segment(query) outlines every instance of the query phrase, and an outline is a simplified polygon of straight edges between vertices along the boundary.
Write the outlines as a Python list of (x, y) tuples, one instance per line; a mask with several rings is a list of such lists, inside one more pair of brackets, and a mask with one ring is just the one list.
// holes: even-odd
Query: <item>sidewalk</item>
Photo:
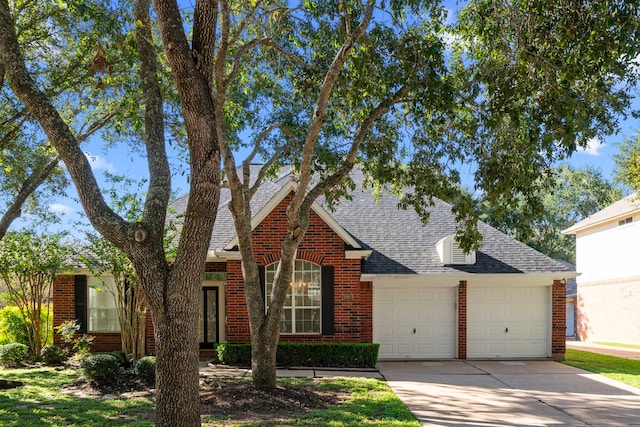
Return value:
[(640, 349), (635, 349), (611, 346), (579, 341), (566, 341), (566, 348), (569, 349), (585, 351), (595, 353), (629, 359), (636, 360), (640, 360)]
[[(384, 379), (381, 373), (376, 369), (350, 369), (328, 368), (319, 368), (302, 367), (298, 368), (285, 368), (276, 370), (276, 377), (297, 377), (301, 378), (308, 377), (312, 378), (335, 377), (356, 377)], [(240, 377), (251, 377), (251, 370), (247, 368), (230, 367), (222, 365), (214, 365), (207, 362), (200, 362), (200, 376), (207, 376)]]

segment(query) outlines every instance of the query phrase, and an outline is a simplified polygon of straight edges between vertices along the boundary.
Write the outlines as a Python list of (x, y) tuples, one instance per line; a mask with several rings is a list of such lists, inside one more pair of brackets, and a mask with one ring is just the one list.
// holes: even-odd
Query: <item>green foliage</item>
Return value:
[(55, 345), (50, 345), (42, 348), (40, 355), (40, 357), (43, 363), (50, 366), (60, 365), (66, 360), (67, 356), (67, 352), (63, 349)]
[(575, 236), (560, 233), (581, 220), (613, 203), (622, 197), (622, 191), (604, 178), (601, 171), (592, 167), (574, 169), (569, 165), (562, 165), (553, 172), (554, 183), (550, 190), (540, 195), (542, 199), (542, 213), (533, 217), (527, 212), (529, 208), (524, 197), (519, 197), (517, 206), (507, 212), (497, 209), (491, 209), (488, 205), (484, 205), (481, 217), (484, 221), (554, 259), (561, 259), (575, 265)]
[(105, 385), (116, 382), (118, 378), (123, 372), (123, 368), (118, 357), (113, 354), (107, 353), (95, 353), (85, 355), (81, 360), (80, 366), (84, 375), (88, 380), (100, 385)]
[[(377, 363), (379, 344), (369, 343), (292, 343), (280, 342), (276, 354), (276, 363), (280, 366), (345, 367), (374, 368)], [(219, 344), (216, 349), (220, 363), (230, 365), (238, 365), (243, 366), (251, 364), (251, 344)]]
[(29, 342), (26, 323), (25, 320), (21, 314), (19, 308), (15, 306), (4, 306), (0, 311), (0, 344), (17, 343), (28, 345)]
[(130, 355), (128, 355), (123, 351), (118, 350), (107, 353), (113, 355), (116, 359), (119, 365), (125, 370), (130, 368), (131, 364), (131, 359)]
[(619, 153), (614, 156), (616, 168), (616, 180), (628, 186), (636, 192), (640, 193), (640, 132), (634, 138), (626, 140), (624, 143), (619, 145)]
[(17, 343), (11, 343), (0, 346), (0, 365), (6, 368), (12, 368), (20, 366), (23, 362), (27, 360), (29, 353), (29, 348), (25, 344)]
[(80, 328), (80, 326), (76, 320), (64, 322), (56, 328), (56, 332), (61, 336), (62, 341), (67, 349), (81, 355), (89, 353), (91, 349), (91, 344), (94, 338), (95, 337), (85, 334), (79, 335), (77, 334)]
[(155, 356), (145, 356), (135, 362), (134, 367), (134, 373), (147, 384), (151, 385), (155, 384), (156, 370), (156, 361)]

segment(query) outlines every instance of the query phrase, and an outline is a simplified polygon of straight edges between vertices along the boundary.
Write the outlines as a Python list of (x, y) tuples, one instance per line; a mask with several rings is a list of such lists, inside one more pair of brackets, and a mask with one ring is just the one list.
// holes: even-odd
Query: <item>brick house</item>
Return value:
[[(483, 223), (479, 225), (485, 243), (477, 253), (463, 254), (454, 241), (456, 223), (448, 204), (435, 199), (428, 224), (424, 226), (414, 211), (398, 209), (396, 197), (389, 193), (378, 194), (359, 188), (352, 193), (352, 200), (342, 200), (330, 211), (321, 200), (314, 204), (309, 228), (297, 252), (295, 271), (281, 326), (281, 342), (379, 342), (381, 359), (563, 358), (565, 349), (565, 278), (574, 276), (570, 269)], [(200, 332), (203, 355), (217, 342), (249, 343), (249, 328), (237, 242), (228, 205), (230, 197), (228, 190), (223, 190), (202, 285)], [(285, 211), (296, 183), (287, 169), (274, 180), (264, 183), (252, 201), (255, 251), (264, 283), (269, 283), (280, 255), (282, 237), (286, 232)], [(55, 324), (79, 318), (95, 338), (95, 350), (119, 348), (118, 333), (108, 313), (101, 311), (106, 300), (95, 296), (86, 271), (78, 270), (72, 275), (60, 277), (54, 287)], [(188, 194), (173, 202), (174, 220), (185, 210)], [(148, 321), (147, 351), (153, 352), (153, 327)], [(355, 171), (352, 177), (357, 184), (362, 182), (362, 175)]]
[(632, 194), (582, 220), (562, 233), (576, 235), (576, 269), (579, 274), (577, 278), (576, 323), (576, 338), (583, 341), (603, 341), (640, 344), (640, 265), (638, 261), (638, 242), (640, 242), (640, 203), (637, 194)]

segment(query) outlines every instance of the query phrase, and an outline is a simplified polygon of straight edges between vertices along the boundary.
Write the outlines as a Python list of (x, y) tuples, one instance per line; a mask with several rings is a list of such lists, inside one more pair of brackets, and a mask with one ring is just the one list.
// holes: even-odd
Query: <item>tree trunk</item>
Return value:
[(197, 426), (201, 424), (200, 416), (198, 344), (197, 329), (192, 325), (197, 325), (197, 312), (192, 308), (197, 307), (197, 302), (185, 300), (180, 303), (182, 310), (190, 312), (189, 317), (184, 319), (174, 313), (154, 313), (156, 356), (156, 387), (157, 391), (156, 406), (156, 426), (161, 427), (190, 426)]
[(258, 329), (256, 333), (252, 327), (251, 340), (251, 358), (252, 375), (253, 385), (258, 389), (267, 390), (276, 388), (276, 359), (277, 347), (279, 336), (279, 328), (275, 330), (266, 327), (266, 320)]

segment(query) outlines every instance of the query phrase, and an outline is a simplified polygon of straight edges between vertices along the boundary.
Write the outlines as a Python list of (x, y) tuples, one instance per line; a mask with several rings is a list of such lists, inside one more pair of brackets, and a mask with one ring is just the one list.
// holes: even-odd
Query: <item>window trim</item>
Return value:
[[(323, 335), (323, 329), (323, 268), (321, 265), (308, 260), (296, 259), (294, 262), (293, 276), (290, 282), (291, 289), (293, 289), (296, 272), (301, 271), (308, 271), (306, 270), (297, 268), (298, 263), (308, 263), (317, 268), (318, 278), (317, 285), (319, 301), (319, 306), (295, 306), (295, 300), (296, 296), (292, 291), (290, 295), (291, 301), (291, 305), (283, 305), (283, 310), (291, 310), (291, 331), (283, 331), (281, 326), (280, 334), (285, 335)], [(318, 332), (296, 332), (296, 310), (317, 310), (318, 314)], [(266, 280), (269, 275), (269, 268), (277, 265), (279, 261), (264, 266), (264, 293), (265, 311), (269, 306), (269, 288), (273, 284)]]
[[(105, 289), (104, 291), (108, 293), (108, 295), (114, 299), (114, 304), (113, 308), (93, 307), (91, 303), (91, 292), (103, 292), (97, 290), (95, 286), (100, 285), (103, 287), (110, 287), (114, 291), (116, 290), (117, 286), (112, 276), (104, 276), (102, 277), (92, 276), (87, 277), (86, 306), (86, 329), (88, 333), (121, 333), (120, 320), (119, 322), (117, 304), (115, 301), (115, 295), (109, 290)], [(107, 310), (115, 312), (115, 329), (96, 329), (92, 328), (92, 318), (91, 316), (92, 310)]]

